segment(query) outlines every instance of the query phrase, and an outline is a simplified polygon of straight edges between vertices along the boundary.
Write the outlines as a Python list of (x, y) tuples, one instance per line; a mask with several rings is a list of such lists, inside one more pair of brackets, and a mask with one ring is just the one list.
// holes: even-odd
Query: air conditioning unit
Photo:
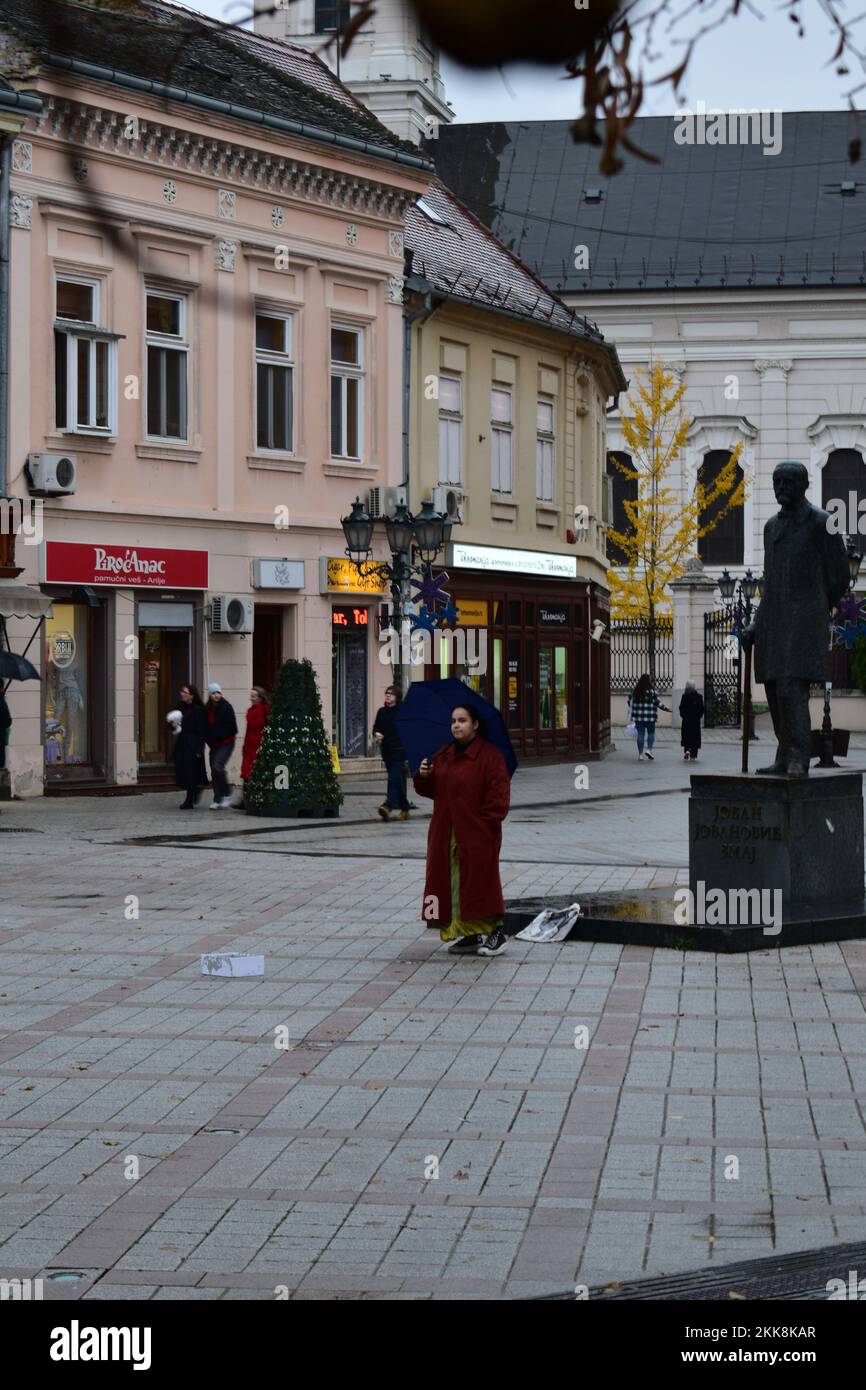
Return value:
[(249, 634), (254, 631), (254, 603), (251, 598), (229, 595), (216, 595), (211, 598), (209, 617), (210, 630), (212, 633)]
[(368, 493), (368, 510), (371, 517), (375, 520), (388, 518), (393, 516), (399, 505), (407, 505), (407, 491), (406, 487), (390, 486), (378, 486), (370, 489)]
[(434, 510), (448, 516), (454, 524), (464, 524), (467, 498), (463, 492), (446, 486), (440, 486), (433, 489), (433, 502)]
[(26, 468), (27, 479), (31, 492), (47, 495), (68, 495), (75, 493), (77, 477), (77, 460), (75, 456), (49, 453), (33, 453), (28, 456)]

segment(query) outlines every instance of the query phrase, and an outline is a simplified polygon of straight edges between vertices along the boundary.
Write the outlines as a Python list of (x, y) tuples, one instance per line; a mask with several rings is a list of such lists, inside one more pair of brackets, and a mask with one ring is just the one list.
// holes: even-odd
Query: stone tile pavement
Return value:
[[(173, 796), (6, 803), (0, 828), (0, 1278), (44, 1276), (47, 1297), (191, 1299), (520, 1297), (866, 1238), (866, 940), (729, 957), (594, 944), (532, 945), (516, 942), (497, 960), (454, 960), (418, 920), (425, 819), (383, 826), (372, 814), (376, 799), (353, 794), (339, 823), (277, 825), (229, 813), (176, 816)], [(502, 856), (508, 897), (684, 879), (687, 775), (669, 754), (637, 767), (624, 749), (592, 769), (591, 789), (575, 793), (568, 766), (521, 771)], [(265, 954), (264, 980), (201, 978), (199, 953), (224, 948)], [(735, 766), (736, 745), (707, 748), (709, 766)], [(73, 1284), (49, 1278), (64, 1270), (84, 1276)]]

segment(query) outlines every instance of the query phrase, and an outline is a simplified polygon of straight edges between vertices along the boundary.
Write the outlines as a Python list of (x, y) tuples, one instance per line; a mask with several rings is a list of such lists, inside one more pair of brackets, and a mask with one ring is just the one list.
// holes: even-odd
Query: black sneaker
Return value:
[(452, 954), (465, 956), (478, 954), (480, 944), (484, 939), (480, 934), (460, 938), (448, 947), (448, 953)]
[(507, 938), (502, 928), (496, 928), (493, 932), (483, 939), (478, 948), (478, 954), (485, 956), (494, 956), (499, 954), (505, 949), (507, 942)]

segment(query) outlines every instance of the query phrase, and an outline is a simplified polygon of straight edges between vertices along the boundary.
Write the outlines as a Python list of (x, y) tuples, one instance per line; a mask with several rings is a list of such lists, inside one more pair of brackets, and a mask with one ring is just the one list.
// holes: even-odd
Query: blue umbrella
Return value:
[(498, 709), (457, 678), (412, 682), (406, 696), (396, 712), (396, 723), (412, 772), (416, 773), (423, 759), (432, 757), (442, 746), (451, 742), (451, 713), (456, 706), (468, 703), (476, 708), (483, 722), (483, 731), (488, 741), (502, 752), (510, 777), (517, 767), (517, 760), (503, 719)]

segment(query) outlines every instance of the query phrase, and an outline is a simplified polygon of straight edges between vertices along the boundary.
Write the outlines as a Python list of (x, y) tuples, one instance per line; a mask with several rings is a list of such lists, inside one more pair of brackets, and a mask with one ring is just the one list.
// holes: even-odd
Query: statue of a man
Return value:
[(744, 646), (755, 645), (755, 682), (764, 683), (778, 745), (773, 764), (756, 770), (763, 775), (808, 776), (810, 752), (809, 684), (826, 681), (830, 613), (849, 587), (849, 569), (846, 548), (841, 535), (829, 532), (829, 514), (804, 499), (809, 480), (806, 468), (799, 462), (783, 461), (773, 471), (773, 489), (781, 509), (764, 527), (764, 572), (761, 601), (753, 624), (742, 633)]

